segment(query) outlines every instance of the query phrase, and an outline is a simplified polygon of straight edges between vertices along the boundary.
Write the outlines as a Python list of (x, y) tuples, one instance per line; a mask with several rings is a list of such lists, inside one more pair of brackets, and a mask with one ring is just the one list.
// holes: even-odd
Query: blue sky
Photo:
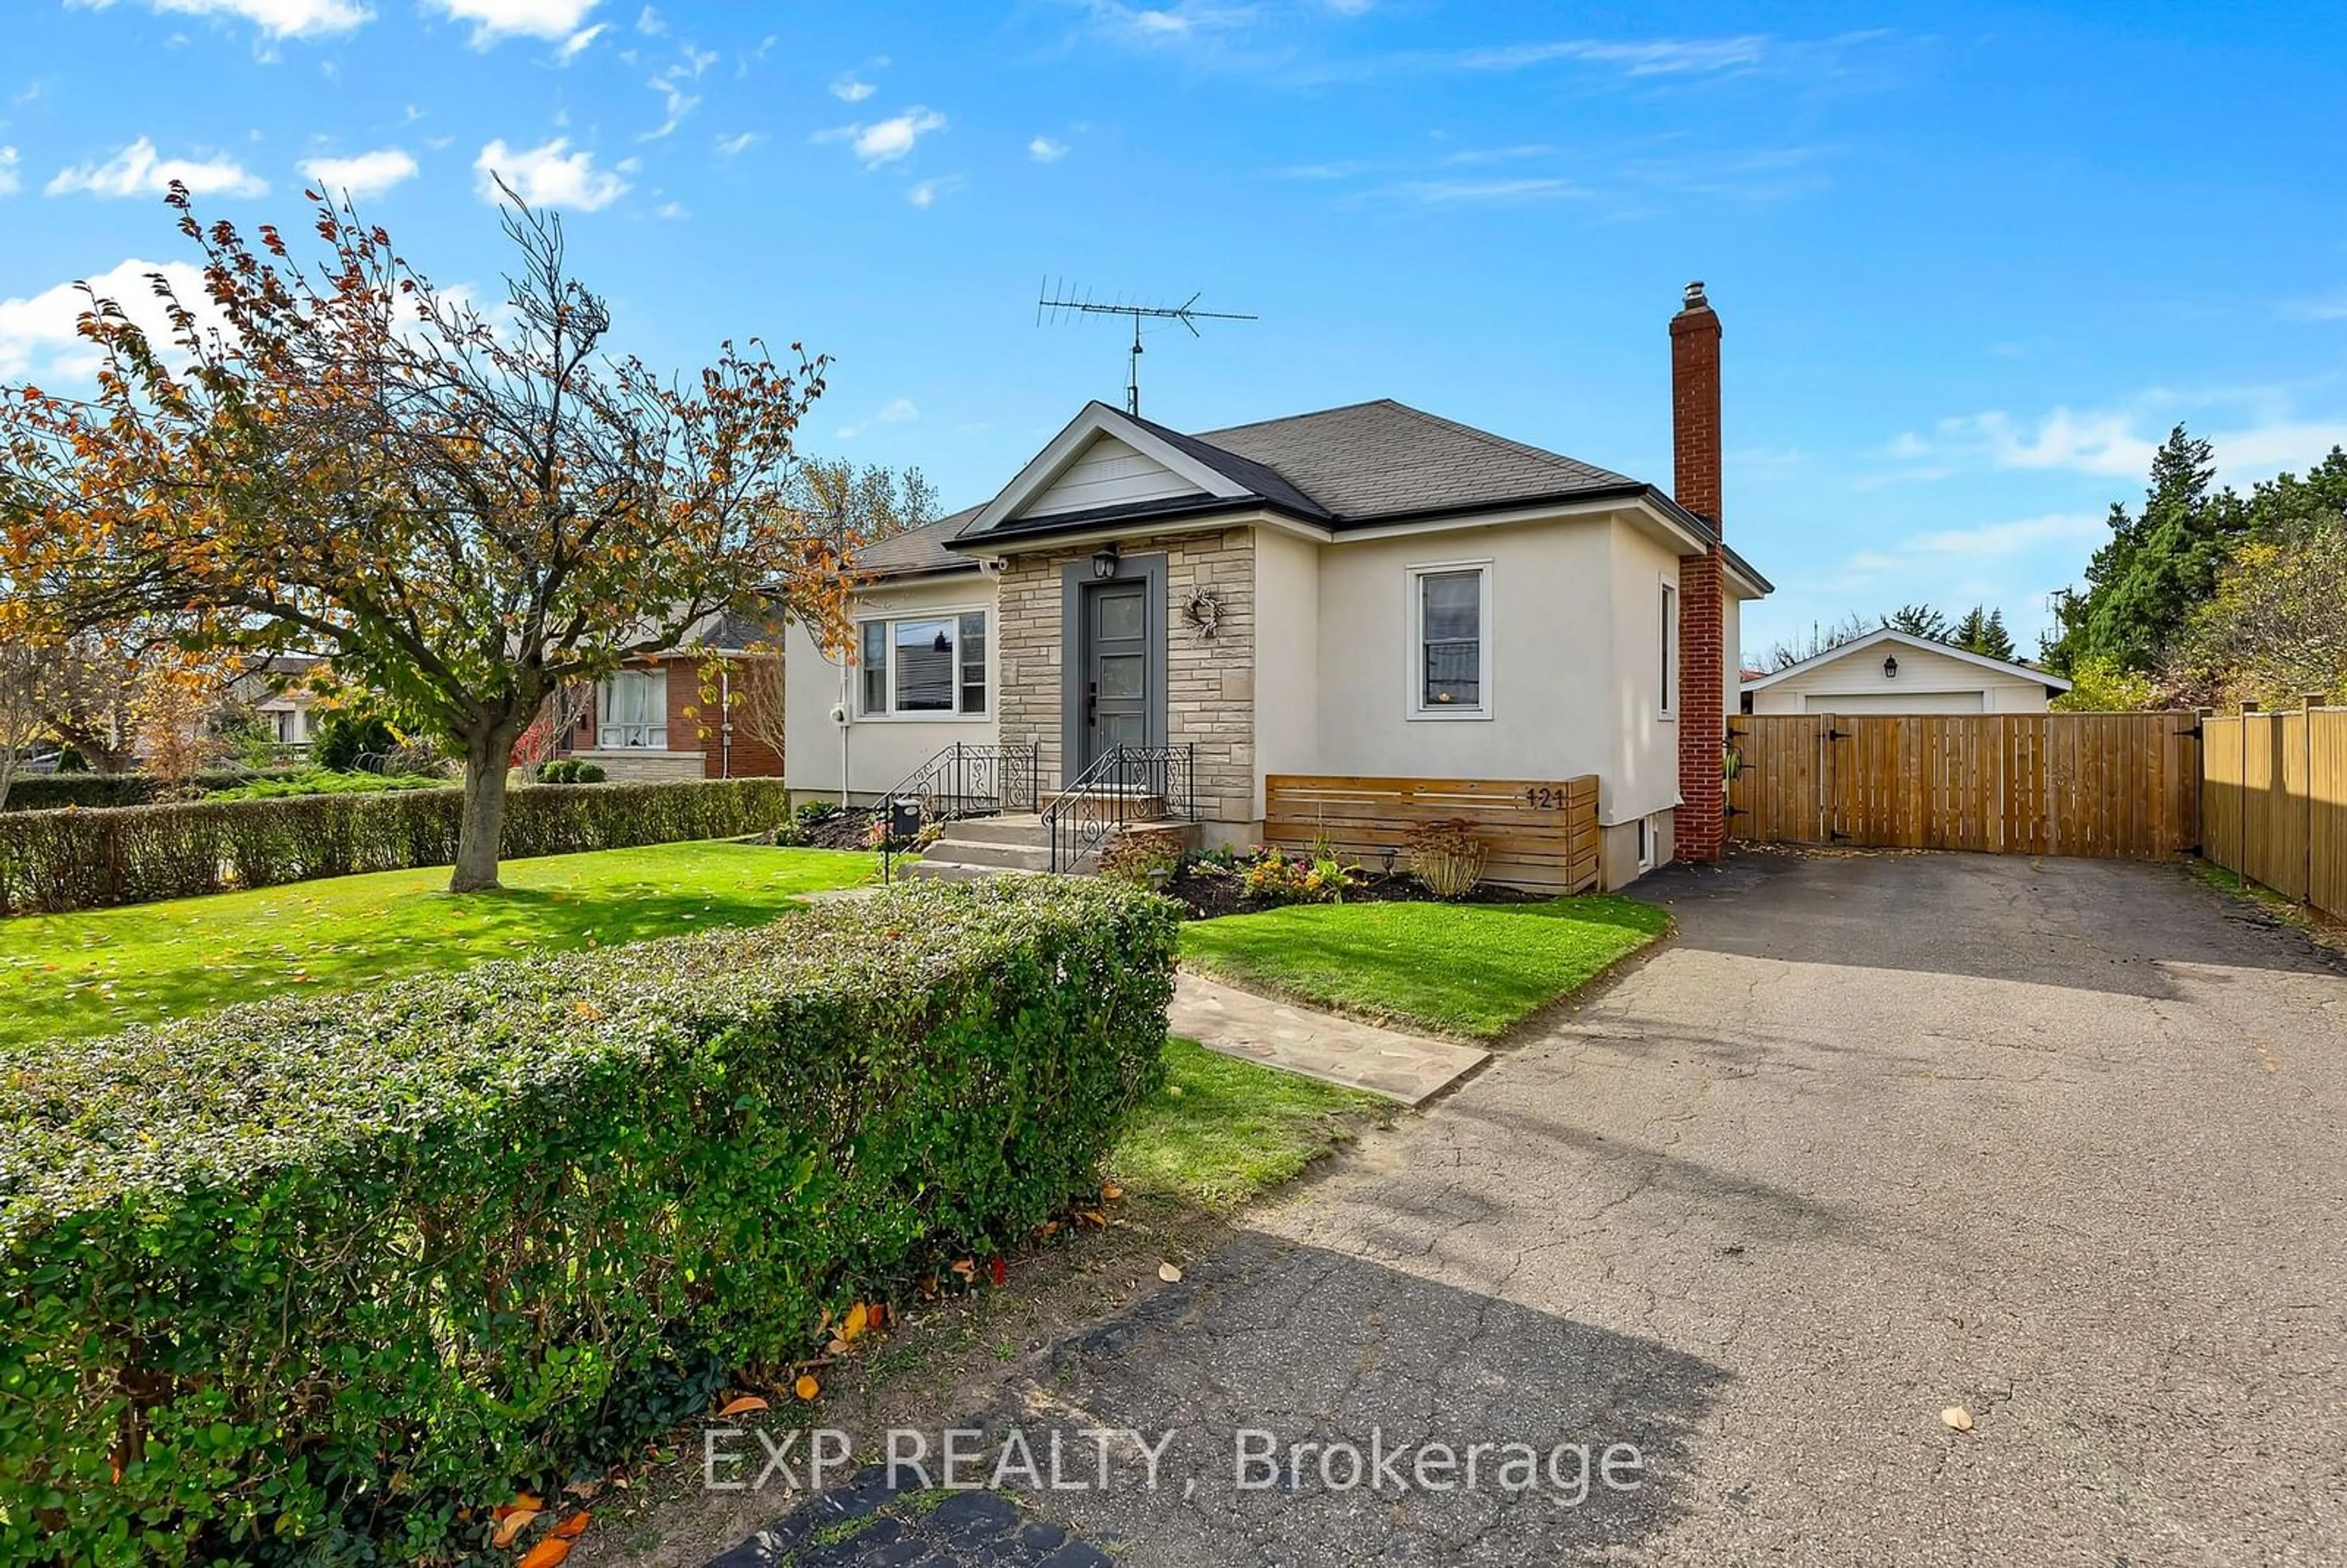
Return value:
[(1401, 0), (1030, 0), (1009, 5), (608, 0), (5, 0), (10, 43), (0, 79), (0, 379), (71, 379), (69, 282), (186, 258), (155, 193), (176, 173), (201, 190), (204, 214), (298, 227), (305, 177), (342, 180), (438, 281), (483, 287), (500, 261), (478, 168), (489, 161), (567, 211), (577, 268), (613, 299), (619, 343), (654, 362), (697, 366), (723, 336), (801, 340), (839, 361), (807, 440), (812, 450), (926, 467), (953, 506), (989, 496), (1088, 397), (1121, 397), (1123, 339), (1110, 322), (1035, 326), (1040, 279), (1263, 316), (1150, 342), (1143, 411), (1192, 430), (1386, 395), (1667, 485), (1666, 319), (1686, 280), (1705, 278), (1726, 323), (1727, 533), (1779, 587), (1746, 621), (1747, 648), (1909, 600), (1996, 603), (2028, 635), (2097, 538), (2108, 501), (2138, 497), (2150, 448), (2178, 418), (2213, 438), (2235, 483), (2315, 462), (2347, 427), (2347, 6), (1443, 5)]

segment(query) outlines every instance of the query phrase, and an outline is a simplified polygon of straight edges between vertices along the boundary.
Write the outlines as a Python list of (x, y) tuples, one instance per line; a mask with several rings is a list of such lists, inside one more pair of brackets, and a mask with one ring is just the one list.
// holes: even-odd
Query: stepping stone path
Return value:
[(891, 1490), (886, 1466), (873, 1465), (859, 1472), (852, 1481), (811, 1499), (772, 1526), (712, 1561), (707, 1568), (1112, 1568), (1112, 1558), (995, 1492), (979, 1491)]

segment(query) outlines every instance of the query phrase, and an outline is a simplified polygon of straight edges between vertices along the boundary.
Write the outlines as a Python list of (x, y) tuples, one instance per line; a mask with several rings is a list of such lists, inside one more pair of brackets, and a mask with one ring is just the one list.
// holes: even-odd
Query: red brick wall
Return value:
[[(1724, 579), (1717, 547), (1680, 559), (1680, 705), (1678, 731), (1681, 804), (1675, 820), (1675, 851), (1681, 860), (1708, 861), (1719, 859), (1725, 842), (1725, 791), (1721, 774), (1728, 661), (1737, 654), (1724, 646)], [(1720, 370), (1720, 323), (1697, 282), (1687, 286), (1686, 304), (1670, 323), (1672, 374), (1675, 499), (1718, 528), (1723, 486)]]
[[(768, 741), (751, 734), (739, 710), (743, 682), (773, 679), (769, 665), (734, 671), (729, 693), (711, 676), (706, 689), (701, 661), (692, 656), (662, 660), (668, 677), (668, 740), (670, 751), (701, 750), (704, 756), (704, 777), (781, 777), (784, 771), (782, 755)], [(725, 701), (732, 699), (733, 732), (729, 760), (723, 732)]]

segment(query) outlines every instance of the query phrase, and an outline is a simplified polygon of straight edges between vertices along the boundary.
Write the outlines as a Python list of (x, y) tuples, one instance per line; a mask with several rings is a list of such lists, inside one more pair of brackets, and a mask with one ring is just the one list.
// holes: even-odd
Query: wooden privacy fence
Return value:
[(1741, 715), (1729, 720), (1729, 746), (1737, 770), (1729, 782), (1729, 836), (1743, 840), (2104, 857), (2161, 858), (2191, 852), (2198, 844), (2198, 722), (2191, 712), (1984, 715)]
[(2218, 864), (2294, 899), (2347, 917), (2347, 709), (2308, 708), (2205, 718), (2202, 854)]
[(1405, 842), (1411, 830), (1426, 823), (1462, 818), (1474, 822), (1490, 848), (1487, 880), (1542, 891), (1576, 893), (1594, 889), (1599, 880), (1598, 780), (1594, 774), (1555, 782), (1270, 775), (1266, 783), (1266, 843), (1298, 851), (1328, 842), (1344, 859), (1377, 866), (1390, 854), (1396, 866), (1407, 866)]

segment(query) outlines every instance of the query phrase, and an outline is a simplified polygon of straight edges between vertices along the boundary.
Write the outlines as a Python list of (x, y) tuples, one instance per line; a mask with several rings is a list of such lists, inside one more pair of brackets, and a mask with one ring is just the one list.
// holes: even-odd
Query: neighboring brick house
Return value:
[(1270, 777), (1534, 782), (1597, 776), (1603, 883), (1615, 886), (1671, 858), (1717, 858), (1725, 837), (1722, 761), (1727, 716), (1736, 710), (1738, 605), (1769, 585), (1722, 542), (1718, 320), (1697, 283), (1670, 324), (1676, 492), (1384, 400), (1191, 436), (1096, 403), (1088, 405), (989, 502), (866, 549), (854, 657), (829, 660), (800, 631), (788, 641), (789, 783), (808, 794), (876, 798), (960, 741), (1031, 749), (1047, 794), (1119, 747), (1182, 753), (1207, 837), (1245, 844), (1263, 833)]
[(680, 635), (672, 650), (635, 661), (594, 686), (576, 723), (557, 749), (563, 755), (598, 763), (613, 780), (782, 776), (785, 769), (780, 749), (778, 636), (751, 619), (721, 613), (697, 620)]

